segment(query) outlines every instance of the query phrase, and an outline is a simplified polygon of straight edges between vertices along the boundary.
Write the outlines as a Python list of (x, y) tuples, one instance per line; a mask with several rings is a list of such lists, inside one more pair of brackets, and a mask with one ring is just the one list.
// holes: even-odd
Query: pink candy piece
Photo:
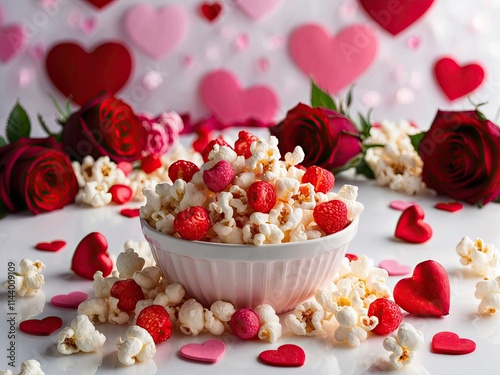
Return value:
[(396, 210), (403, 211), (407, 208), (417, 203), (412, 201), (393, 200), (393, 201), (390, 202), (389, 207)]
[(212, 191), (217, 193), (223, 191), (231, 182), (235, 178), (235, 173), (232, 166), (227, 160), (221, 160), (211, 168), (203, 172), (203, 179), (207, 187)]
[(412, 269), (411, 267), (404, 265), (399, 264), (396, 260), (384, 260), (380, 262), (379, 267), (386, 270), (388, 272), (389, 276), (398, 276), (407, 275), (411, 273)]
[(84, 292), (78, 291), (73, 292), (68, 293), (70, 294), (65, 294), (57, 295), (51, 298), (51, 303), (55, 306), (66, 308), (71, 308), (75, 309), (78, 308), (79, 304), (88, 299), (88, 294)]
[(226, 347), (225, 343), (219, 340), (215, 339), (210, 339), (201, 344), (193, 343), (182, 346), (180, 350), (180, 355), (186, 358), (197, 361), (204, 362), (214, 363), (220, 360), (224, 353)]

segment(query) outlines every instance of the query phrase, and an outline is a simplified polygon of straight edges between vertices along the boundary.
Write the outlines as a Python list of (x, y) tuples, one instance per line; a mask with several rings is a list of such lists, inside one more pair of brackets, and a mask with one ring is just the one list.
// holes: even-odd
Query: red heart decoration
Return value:
[(140, 215), (140, 209), (138, 208), (133, 209), (129, 208), (125, 208), (121, 210), (120, 209), (120, 214), (123, 216), (131, 218), (139, 217)]
[(111, 272), (113, 268), (113, 263), (107, 251), (108, 247), (107, 239), (101, 233), (93, 232), (83, 238), (78, 245), (73, 255), (71, 267), (71, 270), (80, 276), (92, 280), (95, 272), (102, 271), (104, 277), (108, 276)]
[(66, 242), (62, 240), (55, 240), (51, 242), (40, 242), (35, 245), (36, 250), (55, 252), (60, 250), (64, 247), (66, 246)]
[(305, 361), (305, 353), (302, 348), (296, 345), (292, 344), (286, 344), (277, 348), (277, 350), (268, 350), (264, 351), (259, 354), (259, 358), (263, 363), (274, 366), (283, 367), (298, 367), (303, 365)]
[(479, 64), (474, 63), (460, 67), (456, 61), (449, 57), (445, 57), (437, 61), (434, 68), (434, 73), (437, 81), (443, 92), (451, 101), (467, 95), (480, 86), (484, 79), (485, 74), (483, 69)]
[(431, 347), (432, 348), (432, 352), (440, 354), (451, 354), (458, 355), (472, 353), (476, 348), (476, 343), (469, 339), (463, 338), (459, 338), (459, 336), (453, 332), (442, 331), (438, 333), (433, 336)]
[(434, 207), (438, 209), (450, 212), (452, 212), (452, 213), (460, 210), (463, 209), (463, 204), (459, 202), (453, 201), (451, 202), (438, 202)]
[(100, 9), (106, 6), (110, 3), (114, 1), (115, 0), (85, 0), (89, 3)]
[(58, 317), (54, 316), (50, 316), (40, 320), (38, 319), (32, 319), (23, 321), (19, 324), (19, 328), (22, 332), (33, 335), (42, 336), (48, 336), (58, 329), (62, 326), (62, 319)]
[(65, 294), (57, 295), (51, 298), (51, 303), (55, 306), (66, 308), (74, 308), (74, 309), (78, 308), (79, 304), (88, 299), (88, 294), (84, 292), (78, 291), (73, 292), (68, 293), (70, 294)]
[(350, 262), (358, 259), (358, 256), (354, 254), (350, 253), (346, 253), (345, 256), (346, 257), (348, 258)]
[(211, 3), (207, 2), (204, 2), (200, 4), (200, 11), (204, 18), (208, 20), (210, 22), (214, 21), (219, 15), (222, 9), (222, 7), (219, 3), (215, 2)]
[(49, 77), (57, 89), (66, 96), (71, 96), (72, 101), (79, 105), (82, 105), (103, 91), (108, 90), (113, 94), (117, 93), (126, 83), (132, 71), (132, 58), (127, 48), (122, 44), (115, 42), (102, 44), (88, 54), (80, 45), (72, 43), (64, 43), (54, 46), (46, 56), (46, 69)]
[(428, 224), (423, 221), (425, 215), (423, 209), (418, 205), (414, 204), (403, 211), (396, 226), (395, 237), (407, 242), (414, 243), (424, 243), (432, 237), (432, 229)]
[(434, 0), (401, 0), (397, 1), (391, 0), (360, 0), (360, 3), (367, 13), (372, 18), (383, 28), (393, 35), (397, 35), (422, 17), (429, 8), (433, 4)]
[(403, 309), (409, 313), (424, 316), (441, 316), (449, 314), (450, 302), (450, 285), (447, 273), (443, 266), (437, 262), (432, 260), (428, 260), (418, 264), (415, 268), (412, 277), (402, 279), (396, 283), (393, 293), (395, 302)]
[(112, 196), (112, 201), (118, 204), (123, 204), (130, 201), (132, 197), (132, 190), (129, 186), (120, 184), (116, 184), (110, 187), (109, 191)]

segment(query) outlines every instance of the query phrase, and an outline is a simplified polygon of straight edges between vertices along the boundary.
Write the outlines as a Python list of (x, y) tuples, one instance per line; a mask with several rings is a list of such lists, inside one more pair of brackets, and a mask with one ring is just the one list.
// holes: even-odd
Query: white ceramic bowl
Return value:
[(326, 286), (334, 277), (347, 250), (348, 245), (355, 235), (358, 227), (358, 217), (351, 224), (340, 232), (314, 240), (263, 246), (247, 245), (225, 244), (196, 241), (188, 241), (164, 234), (149, 226), (145, 220), (141, 219), (142, 231), (151, 248), (155, 260), (168, 279), (183, 285), (188, 295), (207, 307), (217, 300), (230, 301), (236, 308), (249, 307), (253, 308), (260, 304), (269, 304), (279, 313), (293, 310), (295, 306), (312, 297), (315, 291)]

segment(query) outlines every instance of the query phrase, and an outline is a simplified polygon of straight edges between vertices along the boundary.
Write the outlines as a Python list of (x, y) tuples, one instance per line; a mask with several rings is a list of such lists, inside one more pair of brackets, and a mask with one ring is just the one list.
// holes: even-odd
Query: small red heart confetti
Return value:
[(415, 268), (412, 277), (402, 279), (396, 283), (393, 291), (394, 301), (403, 309), (409, 313), (422, 316), (438, 316), (448, 315), (450, 306), (450, 285), (447, 273), (443, 266), (437, 262), (432, 260), (428, 260), (418, 264)]
[(78, 291), (73, 292), (68, 293), (70, 294), (65, 294), (57, 295), (51, 298), (51, 303), (55, 306), (66, 308), (71, 308), (75, 309), (78, 308), (79, 304), (88, 299), (88, 294), (84, 292)]
[(184, 345), (180, 349), (180, 355), (186, 358), (197, 361), (204, 362), (215, 363), (221, 359), (225, 351), (226, 346), (224, 342), (216, 339), (210, 339), (201, 344), (193, 343)]
[(213, 22), (219, 15), (222, 9), (222, 5), (216, 2), (209, 3), (211, 2), (203, 2), (200, 7), (200, 11), (202, 16), (210, 22)]
[(434, 207), (438, 209), (450, 212), (452, 212), (452, 213), (460, 210), (463, 209), (463, 204), (459, 202), (453, 201), (451, 202), (440, 202), (436, 203)]
[(423, 243), (429, 240), (432, 236), (432, 229), (423, 219), (425, 215), (423, 209), (418, 205), (414, 204), (403, 211), (396, 226), (395, 237), (407, 242), (414, 243)]
[(109, 190), (112, 196), (112, 200), (113, 202), (118, 204), (122, 204), (126, 203), (130, 201), (132, 197), (132, 190), (129, 186), (120, 184), (116, 184), (112, 186), (111, 186)]
[(62, 240), (55, 240), (51, 242), (40, 242), (35, 245), (35, 249), (42, 251), (48, 251), (55, 252), (60, 250), (66, 246), (66, 242)]
[(23, 332), (31, 335), (44, 336), (48, 336), (58, 329), (62, 326), (62, 319), (58, 317), (54, 316), (50, 316), (43, 319), (33, 319), (22, 321), (19, 325), (19, 330)]
[(389, 203), (389, 207), (396, 210), (403, 211), (407, 208), (417, 203), (412, 201), (393, 200)]
[(111, 272), (113, 268), (113, 263), (107, 251), (108, 247), (108, 242), (103, 234), (96, 232), (92, 232), (83, 238), (77, 246), (72, 259), (71, 270), (80, 276), (92, 280), (95, 272), (102, 271), (104, 277), (108, 276)]
[(264, 351), (259, 354), (259, 358), (263, 363), (274, 366), (283, 367), (297, 367), (302, 366), (305, 362), (305, 353), (302, 348), (296, 345), (292, 344), (286, 344), (281, 346), (276, 350), (268, 350)]
[(120, 214), (123, 216), (131, 218), (139, 217), (140, 215), (140, 209), (138, 208), (133, 209), (131, 208), (125, 208), (121, 210), (120, 209)]
[(384, 260), (380, 262), (379, 267), (380, 268), (384, 269), (388, 272), (389, 276), (398, 276), (407, 275), (411, 273), (411, 267), (404, 265), (399, 264), (396, 260)]
[(358, 256), (354, 254), (348, 253), (346, 253), (345, 256), (346, 257), (350, 260), (349, 261), (357, 260), (358, 258)]
[(476, 343), (469, 339), (464, 338), (460, 338), (456, 333), (452, 332), (443, 331), (438, 333), (433, 336), (431, 346), (432, 352), (440, 354), (448, 354), (459, 355), (472, 353), (476, 348)]

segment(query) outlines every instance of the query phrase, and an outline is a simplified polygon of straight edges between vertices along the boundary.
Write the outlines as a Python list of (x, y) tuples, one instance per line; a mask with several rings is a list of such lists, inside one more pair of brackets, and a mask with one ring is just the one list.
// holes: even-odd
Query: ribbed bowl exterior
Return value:
[(264, 246), (223, 244), (184, 240), (163, 234), (150, 227), (145, 221), (141, 220), (142, 230), (150, 245), (154, 257), (158, 265), (169, 280), (183, 285), (188, 295), (207, 307), (217, 300), (230, 301), (236, 308), (255, 307), (260, 304), (270, 304), (279, 314), (291, 310), (297, 305), (312, 297), (316, 290), (325, 287), (334, 277), (347, 250), (348, 244), (356, 234), (358, 223), (357, 218), (341, 232), (315, 240)]

